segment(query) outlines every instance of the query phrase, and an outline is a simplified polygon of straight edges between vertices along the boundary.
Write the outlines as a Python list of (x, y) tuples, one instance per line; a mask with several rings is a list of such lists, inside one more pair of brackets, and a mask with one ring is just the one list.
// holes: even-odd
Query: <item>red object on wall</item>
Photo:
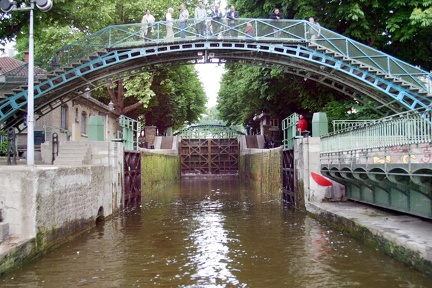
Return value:
[(332, 182), (323, 176), (319, 174), (312, 172), (311, 171), (311, 175), (314, 180), (318, 185), (323, 186), (332, 186)]

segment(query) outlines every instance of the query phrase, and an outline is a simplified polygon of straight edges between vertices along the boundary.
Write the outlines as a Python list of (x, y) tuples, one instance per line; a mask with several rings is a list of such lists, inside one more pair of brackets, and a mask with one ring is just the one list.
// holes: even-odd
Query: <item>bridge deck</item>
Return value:
[[(318, 82), (356, 99), (365, 104), (369, 102), (363, 100), (369, 98), (378, 103), (376, 107), (385, 107), (394, 112), (401, 112), (431, 105), (431, 74), (407, 63), (322, 27), (321, 37), (312, 42), (307, 33), (313, 24), (303, 20), (282, 20), (280, 27), (268, 19), (240, 19), (234, 26), (221, 20), (219, 33), (198, 35), (193, 22), (189, 23), (185, 29), (180, 29), (179, 22), (156, 22), (153, 27), (154, 31), (152, 39), (146, 39), (141, 33), (144, 28), (140, 23), (114, 26), (110, 26), (62, 48), (62, 68), (52, 72), (47, 65), (55, 51), (35, 60), (35, 65), (39, 67), (35, 74), (35, 89), (34, 93), (35, 113), (41, 117), (62, 104), (62, 99), (67, 95), (83, 93), (85, 88), (97, 88), (102, 79), (111, 77), (121, 71), (129, 71), (175, 61), (194, 63), (206, 63), (214, 61), (258, 61), (266, 65), (284, 65), (287, 72)], [(0, 120), (6, 127), (13, 126), (18, 127), (23, 120), (27, 103), (27, 85), (15, 81), (27, 74), (27, 65), (23, 66), (3, 74), (3, 99), (0, 99)], [(244, 32), (247, 23), (251, 23), (255, 31), (252, 36)], [(174, 32), (169, 36), (171, 28)]]

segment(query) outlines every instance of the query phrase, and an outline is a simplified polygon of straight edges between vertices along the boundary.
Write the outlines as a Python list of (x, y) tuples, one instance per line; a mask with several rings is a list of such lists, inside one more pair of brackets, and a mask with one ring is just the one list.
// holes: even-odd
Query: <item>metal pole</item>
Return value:
[(29, 51), (28, 74), (28, 82), (27, 117), (27, 166), (34, 166), (34, 53), (33, 30), (33, 16), (34, 0), (31, 0), (30, 2), (31, 8), (30, 6), (29, 33)]

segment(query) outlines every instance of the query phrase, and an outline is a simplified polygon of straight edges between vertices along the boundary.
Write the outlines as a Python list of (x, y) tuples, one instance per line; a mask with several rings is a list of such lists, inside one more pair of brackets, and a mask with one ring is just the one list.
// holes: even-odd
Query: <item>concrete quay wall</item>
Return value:
[(298, 189), (303, 190), (304, 200), (304, 207), (310, 216), (369, 245), (381, 252), (386, 254), (429, 276), (432, 276), (432, 221), (413, 216), (403, 214), (360, 203), (345, 200), (345, 191), (344, 186), (330, 179), (332, 186), (326, 187), (320, 186), (311, 176), (312, 172), (320, 174), (321, 165), (320, 160), (320, 140), (317, 136), (295, 140), (295, 175)]
[[(332, 186), (320, 186), (313, 177), (313, 173), (321, 175), (320, 146), (320, 137), (309, 137), (296, 139), (294, 143), (294, 178), (295, 188), (300, 196), (296, 200), (300, 202), (299, 208), (306, 210), (310, 216), (369, 245), (386, 254), (431, 277), (432, 274), (432, 222), (424, 219), (387, 210), (372, 206), (346, 200), (345, 186), (328, 178)], [(250, 182), (260, 187), (262, 194), (281, 200), (282, 186), (281, 164), (282, 158), (282, 148), (268, 149), (247, 149), (241, 149), (239, 164), (239, 175), (242, 180)]]
[(282, 147), (269, 149), (259, 149), (253, 148), (241, 149), (239, 161), (239, 176), (243, 181), (247, 181), (258, 187), (262, 193), (269, 196), (270, 198), (279, 200), (282, 199), (282, 173), (281, 169), (282, 165)]
[(353, 202), (342, 202), (340, 203), (308, 203), (306, 207), (310, 215), (320, 221), (324, 222), (330, 226), (349, 235), (354, 238), (358, 239), (381, 252), (386, 254), (397, 260), (398, 260), (432, 278), (432, 223), (422, 219), (402, 214), (398, 214)]
[[(111, 216), (120, 209), (123, 183), (123, 147), (110, 145), (108, 150), (94, 158), (109, 165), (57, 166), (0, 166), (0, 208), (3, 224), (9, 226), (8, 237), (0, 245), (0, 274), (10, 270), (62, 243), (63, 243), (96, 225), (96, 220)], [(102, 161), (101, 157), (106, 159)]]
[(155, 149), (149, 149), (141, 148), (141, 176), (142, 196), (153, 193), (153, 192), (163, 188), (167, 184), (180, 180), (181, 172), (181, 165), (178, 150), (174, 150), (167, 149), (163, 150)]

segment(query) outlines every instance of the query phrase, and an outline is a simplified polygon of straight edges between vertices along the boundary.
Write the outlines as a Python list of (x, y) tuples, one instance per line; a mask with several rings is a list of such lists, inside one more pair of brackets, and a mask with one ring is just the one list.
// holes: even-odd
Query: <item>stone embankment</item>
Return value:
[(28, 166), (24, 165), (10, 166), (0, 166), (0, 210), (1, 214), (0, 273), (10, 270), (65, 242), (96, 225), (97, 220), (112, 215), (121, 208), (123, 169), (123, 147), (121, 143), (101, 142), (90, 144), (93, 151), (89, 165), (76, 166), (70, 165), (44, 165)]
[[(312, 178), (312, 172), (320, 174), (320, 137), (309, 137), (295, 140), (293, 165), (295, 186), (300, 190), (296, 192), (297, 207), (306, 210), (310, 216), (331, 226), (361, 241), (427, 275), (432, 278), (432, 224), (430, 220), (399, 213), (360, 203), (346, 200), (343, 186), (336, 182), (330, 187), (319, 186)], [(263, 192), (270, 191), (277, 192), (272, 196), (279, 197), (282, 183), (280, 173), (273, 173), (281, 168), (281, 149), (242, 149), (240, 161), (240, 176), (263, 187)]]

